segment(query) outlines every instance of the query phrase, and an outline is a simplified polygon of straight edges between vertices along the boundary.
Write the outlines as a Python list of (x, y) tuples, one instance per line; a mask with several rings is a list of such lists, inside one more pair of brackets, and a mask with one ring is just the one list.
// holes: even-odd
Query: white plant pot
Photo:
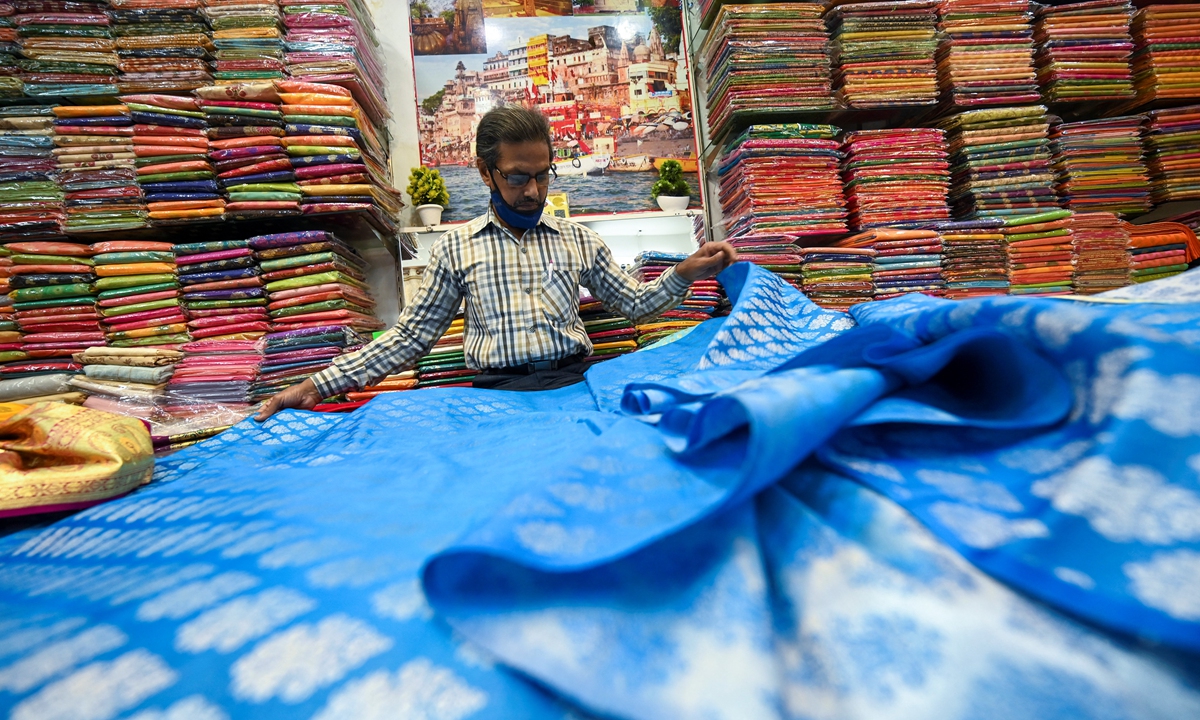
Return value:
[(690, 196), (676, 196), (658, 195), (657, 200), (658, 204), (663, 211), (668, 212), (678, 212), (686, 210), (690, 202)]
[(422, 225), (428, 227), (436, 226), (440, 224), (443, 211), (443, 207), (435, 204), (418, 205), (416, 209), (418, 216)]

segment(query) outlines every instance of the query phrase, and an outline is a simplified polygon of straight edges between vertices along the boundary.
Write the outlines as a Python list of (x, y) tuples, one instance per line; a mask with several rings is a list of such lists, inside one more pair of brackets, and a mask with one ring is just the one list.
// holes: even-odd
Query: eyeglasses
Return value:
[(523, 188), (529, 183), (530, 179), (534, 179), (538, 185), (548, 185), (551, 179), (556, 179), (557, 175), (555, 166), (551, 164), (550, 168), (535, 175), (520, 173), (506, 174), (497, 168), (491, 168), (497, 173), (506, 181), (509, 187), (514, 188)]

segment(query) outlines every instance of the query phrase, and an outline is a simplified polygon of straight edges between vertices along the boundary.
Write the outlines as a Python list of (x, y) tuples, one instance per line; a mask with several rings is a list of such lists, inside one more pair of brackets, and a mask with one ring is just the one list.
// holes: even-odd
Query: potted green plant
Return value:
[(411, 170), (407, 191), (413, 202), (422, 225), (429, 227), (440, 224), (442, 212), (448, 205), (450, 199), (445, 183), (438, 170), (424, 167), (418, 167)]
[(676, 212), (686, 210), (690, 202), (691, 188), (684, 178), (682, 165), (677, 160), (667, 160), (662, 162), (659, 168), (659, 178), (653, 185), (651, 189), (651, 197), (656, 200), (661, 209), (668, 212)]

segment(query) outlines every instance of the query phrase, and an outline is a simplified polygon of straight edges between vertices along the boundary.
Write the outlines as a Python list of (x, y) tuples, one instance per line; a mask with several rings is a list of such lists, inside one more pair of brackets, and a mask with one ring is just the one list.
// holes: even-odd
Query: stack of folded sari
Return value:
[(356, 403), (367, 401), (378, 395), (391, 392), (397, 392), (415, 389), (418, 383), (418, 373), (415, 369), (391, 374), (374, 384), (363, 388), (359, 391), (349, 391), (345, 393), (346, 401)]
[(1141, 225), (1124, 224), (1129, 234), (1131, 251), (1131, 279), (1133, 283), (1140, 283), (1166, 278), (1187, 271), (1189, 263), (1200, 259), (1200, 245), (1191, 229), (1182, 224), (1170, 222), (1160, 222)]
[(257, 402), (293, 385), (300, 383), (329, 366), (338, 355), (358, 350), (369, 341), (370, 337), (345, 326), (331, 324), (270, 333), (265, 337), (264, 354), (258, 377), (251, 390), (251, 400)]
[(1037, 57), (1039, 79), (1049, 102), (1074, 102), (1127, 99), (1134, 95), (1130, 58), (1134, 47), (1130, 29), (1133, 16), (1133, 4), (1128, 0), (1087, 0), (1079, 3), (1039, 6), (1034, 34), (1040, 48)]
[(257, 262), (247, 240), (226, 240), (176, 245), (175, 249), (179, 278), (183, 293), (183, 303), (188, 320), (189, 332), (194, 339), (253, 340), (260, 338), (271, 328), (266, 308), (267, 301)]
[(14, 98), (23, 96), (24, 85), (19, 76), (21, 70), (18, 64), (21, 56), (18, 31), (15, 25), (14, 17), (17, 9), (10, 3), (0, 4), (0, 98)]
[(89, 347), (104, 345), (104, 336), (96, 309), (96, 300), (92, 284), (96, 278), (91, 258), (93, 254), (88, 246), (69, 242), (10, 243), (4, 247), (12, 252), (9, 285), (16, 321), (22, 333), (20, 350), (30, 359), (66, 358)]
[(585, 360), (588, 364), (610, 359), (629, 353), (637, 349), (638, 329), (625, 317), (609, 311), (600, 301), (590, 296), (580, 298), (580, 318), (593, 346), (591, 354)]
[(301, 231), (260, 236), (249, 239), (249, 247), (258, 252), (258, 265), (270, 305), (270, 316), (276, 331), (300, 330), (315, 327), (342, 326), (366, 333), (383, 328), (383, 324), (374, 316), (375, 302), (365, 278), (365, 262), (358, 253), (331, 233), (323, 231)]
[(838, 248), (868, 249), (874, 252), (871, 280), (874, 287), (874, 298), (879, 301), (912, 292), (920, 292), (933, 295), (941, 295), (946, 287), (941, 273), (942, 263), (942, 242), (938, 232), (931, 230), (900, 230), (888, 228), (876, 228), (842, 240), (837, 243)]
[(899, 128), (890, 130), (870, 130), (847, 133), (843, 139), (843, 176), (851, 226), (855, 231), (885, 226), (928, 222), (948, 219), (950, 215), (947, 199), (950, 172), (943, 131), (938, 129)]
[(1153, 185), (1153, 199), (1156, 204), (1176, 201), (1200, 199), (1200, 104), (1150, 112), (1145, 134), (1146, 146)]
[(0, 241), (45, 239), (61, 236), (66, 217), (63, 191), (57, 180), (57, 162), (54, 156), (54, 116), (51, 106), (27, 105), (0, 106)]
[(932, 226), (941, 236), (943, 248), (942, 275), (946, 282), (945, 297), (952, 299), (964, 299), (1008, 294), (1009, 288), (1007, 247), (1003, 233), (1004, 221), (998, 218), (977, 220), (944, 222)]
[(1181, 4), (1152, 4), (1138, 9), (1133, 24), (1133, 33), (1136, 43), (1133, 67), (1136, 91), (1140, 102), (1200, 98), (1200, 3)]
[(721, 138), (735, 121), (746, 117), (793, 116), (799, 111), (824, 110), (836, 107), (832, 91), (828, 36), (822, 16), (824, 9), (819, 3), (788, 3), (722, 5), (713, 26), (697, 53), (704, 59), (711, 133), (713, 137)]
[(139, 241), (110, 241), (91, 245), (96, 276), (97, 304), (105, 326), (107, 344), (114, 347), (173, 346), (190, 341), (188, 329), (181, 305), (177, 279), (174, 246), (170, 243)]
[(72, 387), (92, 395), (82, 404), (95, 409), (148, 419), (155, 414), (156, 401), (162, 397), (179, 361), (183, 359), (184, 354), (171, 348), (111, 347), (94, 347), (77, 354), (75, 358), (82, 366), (83, 374), (70, 380)]
[(16, 28), (22, 60), (18, 61), (25, 95), (74, 97), (111, 96), (117, 94), (118, 59), (107, 13), (107, 2), (86, 0), (17, 0), (9, 4), (17, 11), (11, 17)]
[(55, 156), (65, 195), (66, 216), (65, 229), (69, 232), (95, 232), (134, 229), (147, 225), (148, 215), (139, 185), (133, 138), (135, 121), (129, 108), (122, 104), (108, 105), (60, 105), (55, 107)]
[(1054, 188), (1055, 177), (1051, 167), (1052, 156), (1048, 140), (1049, 118), (1045, 106), (1036, 105), (1025, 107), (991, 108), (962, 112), (943, 121), (940, 126), (947, 131), (951, 156), (951, 206), (956, 219), (972, 219), (1036, 213), (1059, 207)]
[(943, 0), (940, 7), (940, 28), (942, 36), (938, 54), (939, 83), (950, 104), (961, 107), (974, 107), (1028, 103), (1041, 101), (1033, 60), (1034, 54), (1031, 5), (1030, 0)]
[(875, 251), (869, 248), (838, 247), (834, 248), (814, 247), (801, 250), (803, 258), (801, 291), (813, 302), (823, 308), (844, 311), (853, 306), (874, 299), (875, 288), (871, 278), (874, 266)]
[(464, 352), (464, 318), (460, 315), (453, 321), (448, 329), (429, 352), (417, 362), (415, 369), (418, 377), (417, 388), (438, 387), (470, 387), (477, 371), (467, 367)]
[(276, 0), (204, 0), (204, 12), (213, 31), (213, 44), (215, 48), (215, 79), (218, 83), (251, 80), (270, 80), (284, 77), (284, 53), (282, 17)]
[(138, 94), (121, 97), (130, 109), (135, 120), (133, 142), (138, 168), (138, 181), (144, 193), (150, 218), (155, 221), (172, 223), (189, 221), (199, 218), (218, 218), (223, 214), (224, 202), (212, 186), (216, 174), (208, 158), (209, 145), (205, 115), (194, 98), (155, 94)]
[(1076, 294), (1089, 295), (1130, 285), (1130, 269), (1131, 257), (1129, 249), (1130, 237), (1125, 225), (1115, 214), (1108, 212), (1077, 213), (1071, 217), (1069, 222), (1074, 248), (1074, 268), (1073, 287)]
[(195, 412), (212, 405), (245, 406), (251, 403), (251, 390), (258, 376), (263, 354), (261, 341), (238, 339), (207, 338), (181, 346), (185, 358), (174, 367), (174, 372), (166, 389), (170, 405), (166, 408), (175, 414)]
[(385, 126), (390, 113), (385, 96), (385, 65), (380, 55), (380, 47), (370, 10), (359, 0), (336, 0), (321, 2), (314, 0), (281, 0), (286, 30), (286, 73), (295, 81), (335, 84), (349, 89), (371, 119), (381, 127)]
[(1074, 272), (1073, 263), (1075, 249), (1071, 228), (1072, 211), (1066, 210), (1055, 210), (1033, 215), (1007, 217), (1001, 231), (1006, 237), (1011, 295), (1046, 296), (1067, 295), (1072, 293)]
[(896, 2), (873, 2), (842, 4), (831, 9), (827, 15), (833, 46), (833, 61), (840, 100), (851, 108), (870, 108), (909, 105), (935, 105), (938, 100), (938, 76), (935, 58), (938, 49), (937, 28), (937, 0), (900, 0)]
[(1125, 215), (1137, 215), (1149, 211), (1152, 205), (1149, 175), (1144, 159), (1141, 129), (1146, 117), (1137, 115), (1058, 124), (1051, 135), (1055, 171), (1058, 179), (1057, 190), (1066, 207), (1076, 211), (1105, 211)]
[(213, 79), (209, 62), (213, 48), (210, 28), (201, 8), (201, 0), (109, 0), (121, 71), (120, 88), (123, 93), (186, 92), (211, 83)]
[(374, 209), (395, 222), (402, 208), (399, 193), (390, 185), (385, 135), (364, 113), (348, 89), (337, 85), (283, 81), (276, 83), (282, 103), (281, 109), (286, 123), (283, 142), (294, 171), (300, 195), (300, 208), (304, 215)]
[(283, 147), (284, 123), (277, 92), (269, 82), (206, 87), (197, 90), (208, 127), (208, 135), (211, 142), (210, 157), (216, 167), (219, 185), (228, 198), (225, 208), (226, 216), (235, 219), (249, 219), (300, 214), (300, 189), (295, 183), (296, 178)]
[[(672, 334), (699, 324), (713, 317), (722, 300), (721, 286), (716, 279), (692, 282), (687, 296), (679, 306), (666, 311), (651, 321), (637, 325), (637, 347), (644, 347)], [(686, 259), (688, 255), (684, 253), (677, 254), (652, 251), (643, 251), (636, 256), (630, 272), (639, 282), (648, 283), (657, 280), (669, 269)], [(603, 344), (606, 349), (610, 343), (624, 341), (611, 340)]]
[(737, 245), (739, 241), (774, 241), (783, 236), (835, 235), (847, 231), (846, 209), (839, 169), (841, 154), (837, 128), (829, 125), (778, 124), (752, 126), (728, 143), (718, 167), (719, 197), (724, 213), (727, 237)]

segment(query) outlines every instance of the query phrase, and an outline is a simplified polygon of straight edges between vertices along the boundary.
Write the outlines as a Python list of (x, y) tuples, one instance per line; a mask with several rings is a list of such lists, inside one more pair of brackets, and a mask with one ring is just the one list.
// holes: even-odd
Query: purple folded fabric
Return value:
[(224, 149), (210, 152), (209, 157), (216, 161), (254, 157), (271, 154), (281, 154), (282, 148), (277, 145), (265, 145), (261, 146), (244, 147)]
[(198, 273), (190, 275), (180, 275), (180, 281), (184, 286), (208, 282), (212, 282), (255, 277), (258, 273), (258, 267), (250, 267), (212, 272)]
[(249, 246), (255, 250), (283, 247), (305, 243), (326, 241), (339, 242), (337, 237), (332, 233), (324, 231), (310, 230), (308, 231), (299, 231), (258, 236), (249, 239)]
[(341, 347), (331, 347), (325, 347), (309, 348), (274, 354), (269, 356), (270, 360), (264, 360), (264, 362), (270, 362), (277, 365), (306, 360), (312, 360), (332, 358), (342, 354), (343, 350)]
[(268, 183), (291, 182), (295, 180), (295, 174), (290, 171), (277, 171), (275, 172), (262, 173), (232, 178), (222, 179), (223, 186), (228, 189), (241, 185), (263, 183)]
[(268, 341), (275, 339), (287, 339), (334, 333), (337, 332), (344, 332), (344, 326), (340, 325), (325, 326), (272, 333), (267, 334), (264, 339)]
[(265, 291), (261, 288), (248, 288), (244, 289), (216, 290), (209, 291), (191, 292), (185, 292), (184, 296), (186, 300), (216, 300), (257, 298), (265, 296)]
[(233, 249), (195, 254), (177, 256), (176, 261), (177, 265), (186, 265), (247, 256), (252, 255), (252, 251), (248, 248)]

